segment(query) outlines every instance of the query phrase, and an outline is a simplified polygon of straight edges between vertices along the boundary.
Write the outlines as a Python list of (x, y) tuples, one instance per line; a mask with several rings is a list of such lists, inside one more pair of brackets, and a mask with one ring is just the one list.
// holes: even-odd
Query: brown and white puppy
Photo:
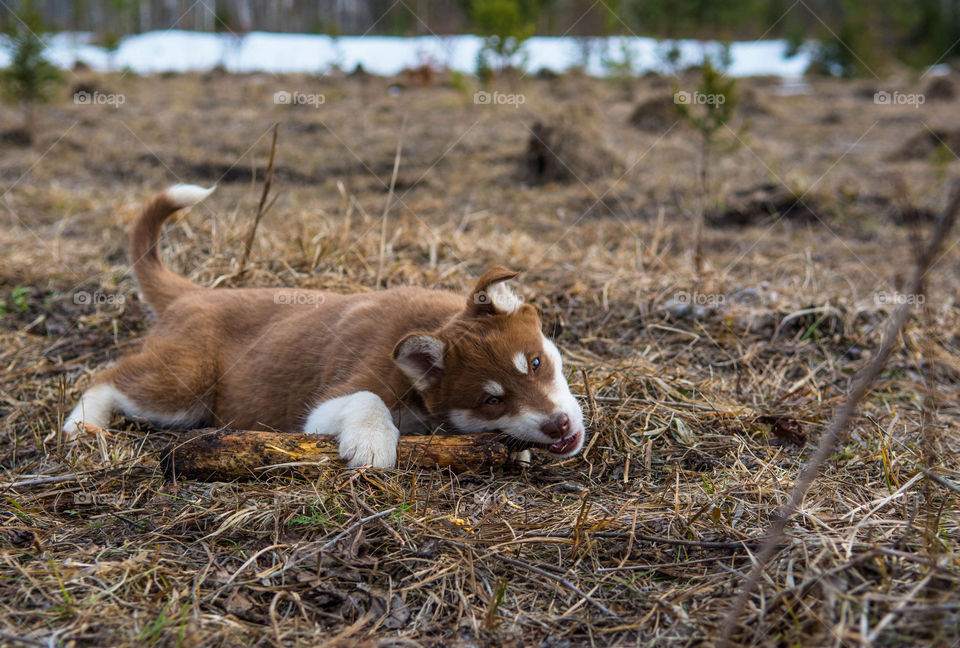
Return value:
[(212, 426), (306, 432), (337, 437), (341, 457), (350, 465), (394, 466), (398, 436), (402, 433), (426, 433), (440, 423), (461, 432), (500, 431), (515, 439), (519, 448), (540, 448), (557, 457), (571, 457), (581, 450), (585, 435), (582, 410), (568, 388), (558, 350), (543, 334), (537, 309), (521, 301), (505, 282), (518, 274), (497, 266), (484, 273), (467, 299), (453, 292), (407, 287), (350, 295), (291, 289), (204, 289), (164, 267), (157, 250), (163, 222), (175, 211), (205, 199), (213, 189), (177, 184), (157, 196), (145, 207), (131, 234), (133, 269), (145, 301), (155, 310), (159, 320), (137, 353), (124, 358), (116, 367), (99, 372), (62, 428), (72, 438), (82, 422), (107, 427), (115, 410), (164, 426), (191, 427)]

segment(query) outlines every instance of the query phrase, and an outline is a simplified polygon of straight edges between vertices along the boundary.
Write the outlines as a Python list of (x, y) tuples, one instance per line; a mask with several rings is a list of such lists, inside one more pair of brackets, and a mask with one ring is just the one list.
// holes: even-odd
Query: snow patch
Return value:
[[(392, 75), (428, 60), (464, 73), (474, 73), (483, 38), (471, 35), (406, 37), (370, 36), (344, 36), (336, 38), (325, 35), (251, 32), (244, 36), (177, 30), (147, 32), (125, 38), (113, 54), (93, 44), (93, 34), (80, 32), (62, 32), (49, 38), (48, 58), (59, 67), (70, 68), (78, 61), (100, 71), (129, 69), (138, 74), (169, 72), (207, 71), (219, 65), (232, 72), (300, 73), (322, 73), (336, 65), (348, 72), (359, 65), (372, 74)], [(543, 68), (561, 72), (580, 65), (589, 75), (604, 76), (610, 72), (604, 62), (622, 62), (628, 55), (638, 75), (648, 71), (667, 72), (659, 54), (665, 47), (664, 42), (652, 38), (634, 37), (575, 38), (571, 37), (533, 37), (526, 42), (522, 67), (531, 74)], [(729, 73), (733, 76), (772, 75), (786, 77), (800, 77), (810, 62), (809, 52), (803, 51), (788, 57), (789, 45), (781, 40), (734, 42), (730, 47), (731, 62)], [(717, 43), (692, 40), (676, 41), (681, 67), (702, 63), (705, 50), (714, 55), (720, 50)], [(10, 60), (8, 41), (0, 39), (0, 67), (8, 65)]]

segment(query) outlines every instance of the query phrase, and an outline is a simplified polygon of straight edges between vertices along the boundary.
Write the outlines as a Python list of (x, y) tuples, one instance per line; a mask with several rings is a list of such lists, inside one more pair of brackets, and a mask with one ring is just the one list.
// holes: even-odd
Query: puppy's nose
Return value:
[(565, 437), (569, 430), (570, 422), (568, 415), (564, 413), (560, 413), (554, 415), (540, 426), (541, 431), (551, 438), (560, 439)]

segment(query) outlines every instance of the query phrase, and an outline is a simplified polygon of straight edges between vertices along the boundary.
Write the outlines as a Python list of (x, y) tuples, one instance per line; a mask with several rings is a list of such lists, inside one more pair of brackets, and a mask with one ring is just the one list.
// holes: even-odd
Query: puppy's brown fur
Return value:
[[(139, 352), (123, 359), (116, 367), (101, 372), (67, 421), (65, 432), (82, 420), (104, 426), (114, 408), (165, 425), (273, 429), (351, 435), (350, 444), (341, 439), (341, 453), (355, 462), (391, 465), (391, 452), (383, 450), (397, 430), (423, 429), (441, 423), (473, 429), (488, 421), (492, 430), (504, 421), (534, 427), (514, 435), (534, 445), (552, 446), (565, 439), (561, 455), (583, 443), (582, 414), (561, 394), (558, 401), (560, 362), (553, 346), (542, 336), (539, 314), (502, 288), (516, 273), (497, 266), (482, 274), (468, 298), (451, 292), (408, 287), (351, 295), (290, 289), (250, 289), (216, 290), (200, 287), (163, 266), (157, 248), (163, 222), (175, 211), (206, 196), (204, 189), (177, 185), (148, 203), (131, 234), (133, 266), (143, 297), (158, 315), (158, 322)], [(346, 427), (370, 427), (370, 437), (352, 438), (363, 432)], [(382, 404), (393, 421), (384, 421)]]

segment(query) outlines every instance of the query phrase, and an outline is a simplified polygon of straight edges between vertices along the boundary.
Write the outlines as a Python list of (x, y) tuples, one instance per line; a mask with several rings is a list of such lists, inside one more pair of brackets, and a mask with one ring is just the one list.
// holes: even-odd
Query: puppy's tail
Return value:
[(158, 246), (163, 224), (168, 217), (177, 211), (200, 202), (212, 193), (215, 187), (207, 189), (194, 185), (178, 184), (170, 187), (156, 196), (145, 206), (133, 228), (130, 241), (134, 273), (145, 301), (159, 314), (166, 308), (169, 303), (185, 292), (200, 289), (200, 286), (173, 272), (164, 266), (160, 258)]

